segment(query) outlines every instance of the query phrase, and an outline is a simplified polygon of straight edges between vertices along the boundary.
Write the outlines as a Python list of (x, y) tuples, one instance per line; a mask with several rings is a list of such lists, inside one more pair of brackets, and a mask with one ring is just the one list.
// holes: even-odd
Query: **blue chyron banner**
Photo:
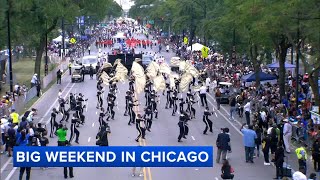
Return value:
[(67, 146), (63, 147), (59, 146), (36, 147), (32, 146), (22, 147), (18, 146), (14, 148), (14, 167), (213, 167), (213, 146), (120, 146), (101, 147), (97, 146)]

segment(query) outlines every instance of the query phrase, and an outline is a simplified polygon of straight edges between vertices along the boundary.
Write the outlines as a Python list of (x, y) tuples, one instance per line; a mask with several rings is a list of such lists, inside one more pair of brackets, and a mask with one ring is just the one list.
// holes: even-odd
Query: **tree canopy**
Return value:
[[(179, 35), (184, 29), (189, 36), (189, 41), (196, 38), (201, 40), (205, 45), (212, 45), (221, 53), (226, 55), (230, 53), (235, 45), (238, 56), (246, 55), (253, 64), (256, 71), (260, 70), (260, 64), (270, 62), (274, 56), (280, 62), (279, 77), (280, 92), (281, 96), (285, 96), (285, 70), (284, 66), (289, 48), (293, 48), (300, 56), (307, 70), (316, 84), (320, 68), (320, 0), (309, 0), (307, 4), (304, 0), (267, 0), (196, 0), (135, 0), (135, 6), (133, 6), (129, 13), (134, 18), (138, 17), (143, 18), (148, 16), (148, 18), (164, 17), (169, 14), (173, 31)], [(140, 5), (148, 5), (151, 3), (155, 6), (144, 8)], [(318, 92), (317, 85), (313, 85), (313, 91)]]
[(115, 17), (122, 15), (122, 9), (115, 1), (111, 0), (51, 0), (46, 1), (34, 0), (25, 0), (21, 1), (13, 0), (8, 0), (6, 1), (1, 1), (0, 6), (5, 8), (0, 8), (0, 24), (2, 28), (0, 28), (0, 48), (4, 48), (7, 43), (7, 13), (8, 11), (11, 21), (11, 33), (12, 45), (23, 45), (36, 50), (35, 72), (40, 75), (41, 60), (45, 46), (46, 46), (45, 41), (46, 36), (56, 35), (63, 19), (66, 24), (76, 24), (76, 17), (83, 16), (88, 17), (88, 16), (97, 21), (103, 21), (106, 17), (111, 15)]

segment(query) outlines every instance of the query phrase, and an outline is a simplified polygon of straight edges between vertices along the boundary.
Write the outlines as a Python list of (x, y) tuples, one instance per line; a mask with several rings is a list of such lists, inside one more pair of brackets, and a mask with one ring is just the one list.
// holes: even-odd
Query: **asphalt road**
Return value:
[[(205, 126), (202, 120), (203, 108), (199, 105), (195, 104), (196, 114), (196, 118), (189, 123), (190, 132), (188, 138), (181, 143), (176, 142), (179, 132), (177, 124), (178, 120), (178, 116), (171, 116), (172, 109), (165, 109), (165, 96), (159, 93), (161, 101), (158, 105), (159, 114), (159, 118), (155, 120), (151, 131), (147, 133), (146, 138), (138, 144), (135, 140), (137, 133), (135, 126), (127, 126), (129, 116), (123, 116), (125, 105), (124, 94), (128, 88), (128, 83), (118, 85), (120, 92), (117, 96), (118, 106), (114, 108), (116, 112), (115, 116), (115, 120), (109, 122), (112, 133), (109, 137), (110, 146), (133, 146), (137, 145), (152, 146), (215, 146), (216, 139), (221, 127), (226, 127), (230, 128), (232, 153), (228, 154), (228, 158), (235, 171), (235, 179), (242, 180), (265, 180), (272, 179), (275, 175), (275, 170), (273, 166), (263, 166), (263, 156), (254, 159), (255, 164), (245, 163), (244, 150), (242, 139), (242, 135), (239, 129), (239, 122), (231, 122), (228, 118), (228, 107), (219, 111), (216, 110), (214, 115), (209, 118), (213, 121), (213, 132), (206, 135), (202, 134)], [(96, 107), (97, 102), (96, 97), (96, 80), (90, 80), (88, 75), (83, 83), (72, 83), (69, 74), (67, 73), (63, 76), (61, 85), (55, 85), (43, 95), (41, 99), (33, 106), (39, 110), (36, 122), (49, 123), (50, 113), (53, 107), (58, 107), (57, 100), (58, 89), (63, 89), (63, 96), (67, 96), (70, 92), (77, 93), (82, 92), (89, 100), (85, 111), (86, 121), (85, 125), (79, 128), (80, 132), (80, 142), (79, 146), (95, 146), (95, 137), (99, 127), (98, 118), (98, 113)], [(78, 180), (99, 179), (120, 180), (133, 179), (156, 180), (166, 179), (169, 180), (215, 180), (220, 179), (221, 169), (221, 164), (214, 163), (214, 168), (144, 168), (144, 177), (131, 177), (131, 168), (74, 168), (74, 179)], [(64, 179), (63, 174), (63, 168), (50, 168), (46, 170), (42, 170), (39, 168), (32, 168), (31, 180), (41, 180), (46, 179), (57, 180)], [(12, 159), (3, 155), (0, 156), (1, 170), (1, 180), (14, 180), (18, 179), (19, 169), (12, 167)], [(210, 109), (216, 108), (216, 104), (213, 98), (213, 94), (209, 94), (207, 98)], [(50, 146), (57, 146), (57, 138), (50, 138)], [(162, 54), (168, 60), (175, 54), (163, 52)], [(144, 105), (144, 94), (140, 94), (138, 98), (141, 104)], [(97, 53), (96, 47), (92, 47), (90, 51)], [(141, 111), (144, 107), (140, 105), (139, 110)], [(147, 49), (147, 53), (153, 50)], [(60, 114), (57, 119), (61, 118)]]

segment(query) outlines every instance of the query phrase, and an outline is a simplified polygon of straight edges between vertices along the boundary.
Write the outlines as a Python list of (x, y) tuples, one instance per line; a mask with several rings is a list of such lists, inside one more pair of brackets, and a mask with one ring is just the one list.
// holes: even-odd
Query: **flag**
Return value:
[(107, 85), (109, 85), (110, 78), (106, 72), (103, 72), (100, 77), (102, 78), (100, 79), (102, 79), (104, 84)]
[(170, 61), (171, 66), (178, 67), (179, 67), (180, 59), (181, 58), (173, 57), (172, 57)]
[(135, 58), (135, 62), (138, 62), (136, 63), (143, 61), (139, 58)]
[(161, 62), (160, 68), (160, 72), (162, 73), (166, 73), (164, 74), (170, 75), (171, 73), (171, 69), (167, 63), (163, 62), (162, 64)]
[(109, 77), (107, 73), (105, 72), (104, 71), (101, 75), (101, 78), (109, 79)]
[(166, 85), (164, 77), (161, 75), (156, 76), (153, 80), (153, 82), (155, 91), (162, 91), (166, 89)]
[(119, 63), (121, 63), (121, 59), (116, 59), (113, 65), (114, 66), (115, 66)]
[(116, 70), (115, 70), (116, 72), (115, 76), (118, 81), (124, 82), (127, 76), (128, 72), (127, 68), (124, 66), (123, 65), (121, 62), (118, 62), (117, 65)]
[(144, 91), (145, 83), (146, 85), (146, 76), (145, 76), (143, 67), (135, 61), (134, 61), (132, 65), (132, 70), (131, 68), (132, 74), (135, 77), (135, 81), (136, 91), (138, 94)]
[(201, 48), (202, 56), (202, 57), (207, 58), (209, 54), (209, 48), (205, 46), (203, 46), (202, 50)]
[(170, 88), (174, 88), (175, 87), (175, 83), (174, 79), (177, 78), (175, 79), (179, 79), (179, 75), (177, 74), (173, 74), (172, 72), (169, 76), (170, 82)]
[(199, 85), (195, 86), (193, 86), (193, 90), (196, 92), (200, 91), (201, 86)]
[(159, 65), (155, 62), (153, 60), (148, 66), (146, 70), (147, 71), (146, 75), (151, 79), (154, 79), (157, 75), (160, 69)]
[(186, 72), (190, 73), (193, 77), (197, 78), (199, 76), (199, 72), (192, 64), (188, 63), (187, 62), (185, 68), (185, 72)]
[(192, 82), (193, 78), (193, 76), (189, 73), (188, 72), (184, 73), (181, 77), (181, 81), (179, 85), (179, 89), (183, 92), (184, 92), (188, 91), (189, 87), (189, 84)]
[(186, 61), (180, 61), (179, 66), (179, 70), (181, 71), (185, 71), (186, 65)]

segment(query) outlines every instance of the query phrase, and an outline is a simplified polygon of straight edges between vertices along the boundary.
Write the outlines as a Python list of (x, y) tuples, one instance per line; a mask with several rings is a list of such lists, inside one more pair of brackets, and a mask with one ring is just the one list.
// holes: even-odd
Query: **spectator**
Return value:
[(36, 76), (39, 76), (35, 73), (32, 78), (31, 81), (31, 88), (37, 85), (38, 83), (38, 77)]
[(276, 178), (273, 179), (278, 179), (283, 177), (283, 164), (285, 155), (284, 154), (284, 149), (281, 141), (279, 144), (278, 142), (278, 146), (275, 152), (275, 158), (274, 160), (276, 168)]
[(228, 134), (227, 133), (227, 128), (221, 128), (222, 132), (218, 134), (217, 141), (216, 139), (216, 143), (217, 149), (218, 147), (217, 154), (216, 163), (220, 163), (220, 158), (222, 155), (222, 159), (225, 160), (227, 155), (227, 153), (230, 148), (229, 149), (230, 138)]
[[(29, 142), (28, 144), (29, 135), (25, 133), (27, 132), (24, 130), (21, 131), (21, 135), (18, 140), (17, 138), (16, 144), (19, 146), (28, 146)], [(26, 179), (29, 180), (30, 178), (31, 171), (31, 167), (20, 167), (20, 169), (19, 180), (22, 180), (23, 175), (26, 170)]]
[(314, 169), (317, 173), (318, 172), (320, 171), (320, 146), (319, 141), (320, 140), (316, 139), (313, 144), (312, 149), (312, 156), (314, 165)]
[(243, 141), (245, 148), (245, 153), (246, 163), (250, 162), (253, 163), (253, 157), (255, 145), (255, 140), (257, 139), (257, 135), (255, 131), (253, 130), (253, 126), (251, 125), (248, 126), (248, 129), (247, 129), (243, 127), (247, 124), (243, 124), (240, 130), (243, 134)]
[(303, 173), (305, 170), (302, 166), (301, 168), (300, 166), (299, 171), (295, 171), (297, 172), (293, 173), (292, 178), (294, 180), (307, 180), (307, 178), (305, 174)]
[(16, 113), (15, 109), (12, 109), (11, 111), (10, 118), (12, 119), (12, 123), (16, 125), (20, 124), (19, 123), (19, 115), (20, 114)]
[(230, 166), (232, 165), (230, 165), (228, 160), (224, 160), (223, 167), (222, 165), (221, 172), (222, 172), (221, 177), (223, 179), (233, 179), (234, 177), (234, 173), (233, 175), (234, 171), (233, 168)]

